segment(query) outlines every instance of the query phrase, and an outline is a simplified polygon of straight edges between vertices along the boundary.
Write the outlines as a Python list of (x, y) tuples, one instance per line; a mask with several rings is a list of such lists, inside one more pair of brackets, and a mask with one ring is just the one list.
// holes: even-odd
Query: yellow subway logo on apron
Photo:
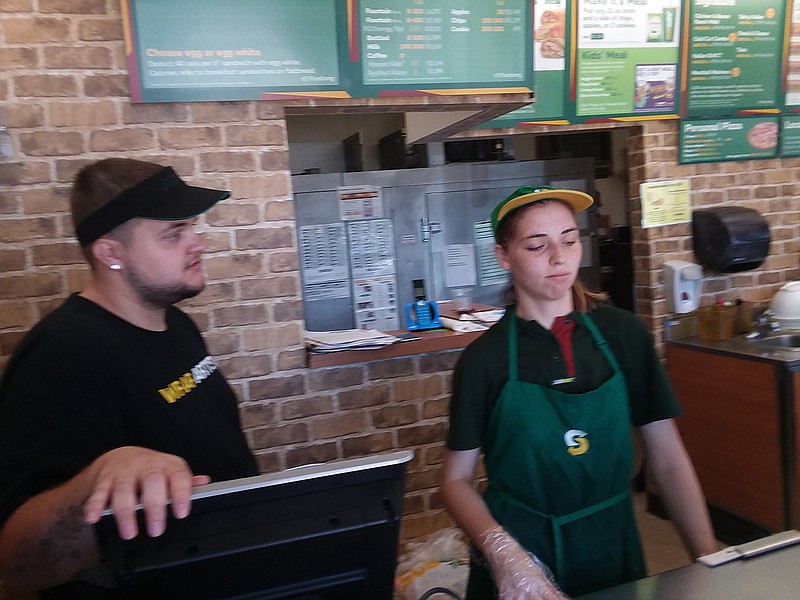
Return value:
[(564, 435), (564, 441), (567, 447), (567, 451), (570, 455), (575, 456), (583, 455), (588, 451), (590, 446), (589, 442), (586, 438), (588, 432), (576, 429), (570, 429)]

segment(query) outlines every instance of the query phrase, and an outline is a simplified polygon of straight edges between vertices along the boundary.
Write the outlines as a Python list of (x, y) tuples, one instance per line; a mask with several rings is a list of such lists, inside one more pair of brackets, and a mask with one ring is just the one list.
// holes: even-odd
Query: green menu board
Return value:
[(570, 74), (570, 103), (578, 121), (592, 121), (619, 117), (644, 118), (676, 116), (678, 108), (677, 83), (681, 10), (681, 2), (674, 0), (643, 0), (627, 1), (605, 0), (573, 0), (576, 9), (575, 20), (577, 34), (572, 46), (572, 59), (573, 69)]
[(792, 10), (790, 14), (789, 30), (785, 34), (789, 41), (785, 46), (787, 50), (784, 65), (784, 108), (791, 112), (800, 112), (800, 0), (793, 0), (792, 5)]
[(780, 95), (781, 69), (783, 54), (783, 38), (786, 3), (773, 0), (691, 0), (683, 51), (684, 59), (682, 66), (682, 93), (684, 97), (682, 115), (688, 117), (718, 117), (756, 111), (777, 111), (781, 103)]
[(756, 116), (724, 119), (686, 119), (681, 121), (679, 133), (679, 164), (775, 158), (778, 150), (778, 116)]
[(133, 45), (129, 54), (134, 101), (174, 101), (258, 99), (262, 92), (273, 90), (339, 89), (340, 82), (336, 6), (335, 0), (238, 0), (223, 3), (216, 0), (123, 0)]
[(491, 128), (512, 127), (529, 124), (569, 124), (565, 119), (566, 52), (567, 42), (567, 0), (534, 0), (533, 35), (533, 57), (535, 102), (502, 116), (483, 123), (475, 128)]
[(531, 0), (226, 0), (121, 0), (133, 100), (147, 102), (211, 100), (246, 100), (305, 96), (322, 97), (368, 97), (388, 95), (491, 93), (521, 93), (533, 89)]
[(785, 115), (781, 118), (780, 139), (780, 151), (779, 153), (781, 157), (800, 157), (800, 115)]
[(361, 33), (360, 72), (362, 85), (386, 89), (398, 85), (406, 89), (419, 89), (433, 85), (468, 87), (477, 82), (499, 86), (524, 85), (530, 81), (530, 61), (525, 59), (529, 36), (529, 10), (526, 2), (519, 0), (460, 0), (454, 1), (432, 0), (363, 0), (358, 3), (359, 29)]

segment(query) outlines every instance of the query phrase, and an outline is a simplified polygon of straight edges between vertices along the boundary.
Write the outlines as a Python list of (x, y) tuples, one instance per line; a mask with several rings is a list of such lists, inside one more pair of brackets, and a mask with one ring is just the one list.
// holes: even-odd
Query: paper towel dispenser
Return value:
[(726, 206), (695, 210), (692, 216), (692, 230), (695, 256), (700, 263), (716, 272), (736, 272), (758, 268), (767, 256), (771, 239), (767, 223), (758, 212), (750, 208)]

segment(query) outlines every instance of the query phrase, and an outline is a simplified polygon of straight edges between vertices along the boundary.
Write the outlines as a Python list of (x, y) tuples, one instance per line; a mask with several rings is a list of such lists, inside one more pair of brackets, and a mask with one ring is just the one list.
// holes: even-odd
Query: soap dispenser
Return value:
[(674, 313), (687, 313), (697, 309), (699, 305), (703, 274), (702, 267), (698, 264), (677, 260), (670, 260), (663, 263), (666, 296), (668, 311)]

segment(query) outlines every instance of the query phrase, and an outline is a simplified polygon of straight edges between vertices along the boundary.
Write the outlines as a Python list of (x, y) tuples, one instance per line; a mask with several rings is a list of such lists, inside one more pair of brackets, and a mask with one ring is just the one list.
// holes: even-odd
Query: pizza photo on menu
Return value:
[(747, 133), (747, 141), (753, 148), (760, 149), (767, 149), (777, 147), (778, 139), (778, 124), (773, 122), (762, 122), (753, 126)]

